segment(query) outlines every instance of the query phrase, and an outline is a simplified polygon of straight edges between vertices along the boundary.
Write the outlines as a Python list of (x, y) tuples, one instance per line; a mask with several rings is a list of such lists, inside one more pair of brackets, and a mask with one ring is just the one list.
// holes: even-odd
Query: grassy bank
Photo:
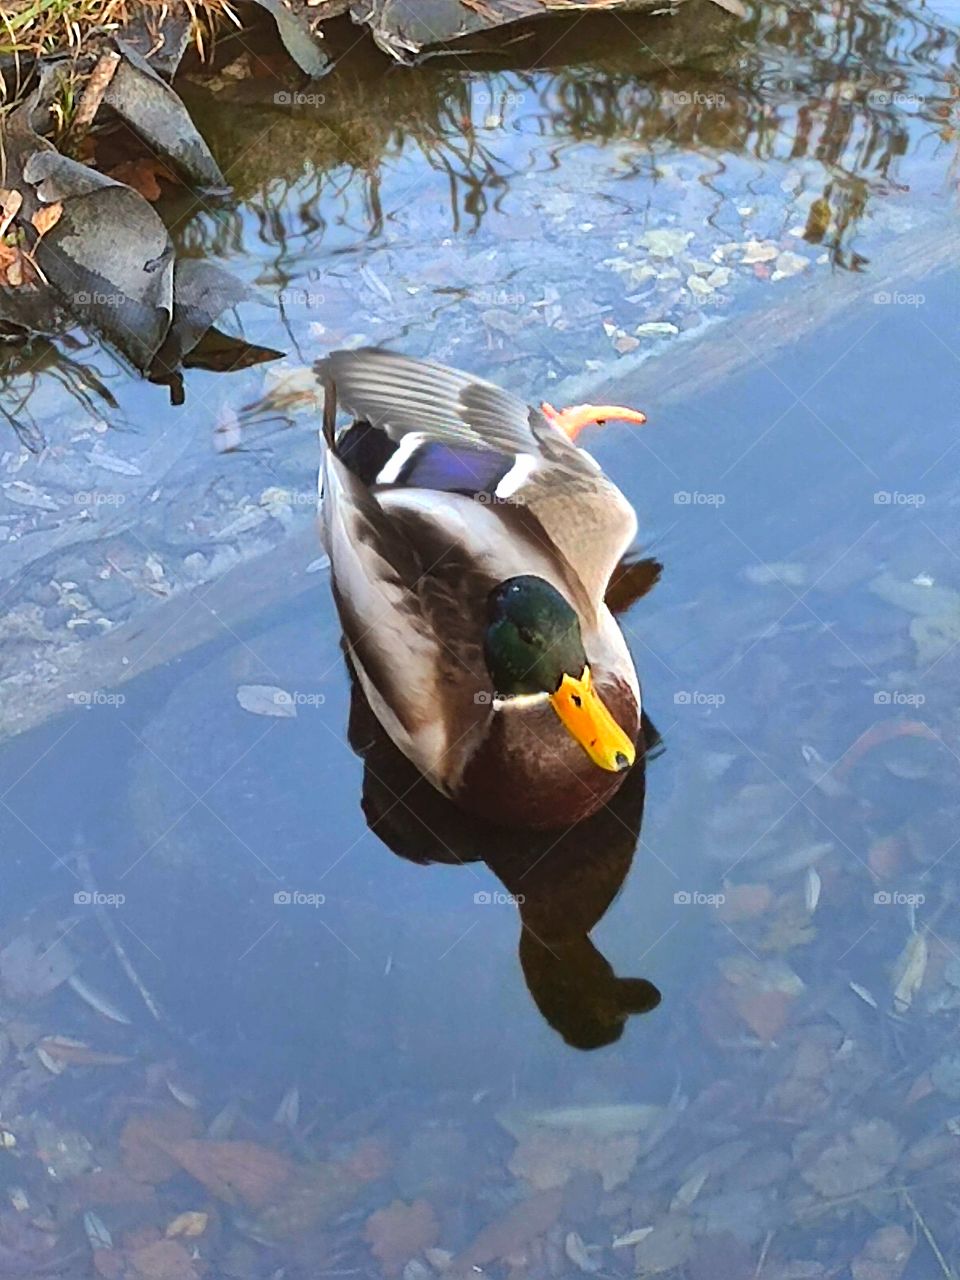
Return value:
[(16, 96), (17, 88), (36, 58), (64, 52), (78, 58), (95, 50), (104, 39), (119, 31), (132, 20), (144, 18), (149, 28), (184, 15), (190, 20), (191, 40), (203, 53), (209, 45), (218, 19), (224, 16), (237, 21), (225, 0), (60, 0), (7, 0), (0, 8), (0, 94), (7, 103)]

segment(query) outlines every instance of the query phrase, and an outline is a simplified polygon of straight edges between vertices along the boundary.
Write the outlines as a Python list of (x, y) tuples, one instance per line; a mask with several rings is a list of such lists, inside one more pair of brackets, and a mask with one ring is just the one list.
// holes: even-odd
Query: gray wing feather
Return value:
[[(326, 387), (325, 428), (332, 441), (331, 405), (344, 407), (355, 419), (369, 421), (395, 439), (414, 432), (445, 440), (506, 453), (532, 455), (538, 463), (514, 501), (526, 512), (526, 533), (542, 531), (539, 543), (552, 545), (568, 579), (575, 578), (579, 606), (599, 611), (610, 576), (636, 533), (636, 515), (617, 487), (604, 477), (594, 460), (547, 421), (541, 412), (495, 384), (451, 368), (375, 348), (335, 351), (314, 366)], [(510, 513), (504, 508), (504, 519), (510, 523)]]
[(508, 452), (540, 455), (552, 464), (565, 464), (578, 471), (585, 467), (581, 451), (565, 439), (541, 414), (516, 396), (490, 382), (445, 366), (374, 348), (333, 352), (315, 365), (317, 373), (334, 393), (336, 402), (354, 416), (384, 429), (394, 439), (411, 432), (425, 432), (435, 437)]

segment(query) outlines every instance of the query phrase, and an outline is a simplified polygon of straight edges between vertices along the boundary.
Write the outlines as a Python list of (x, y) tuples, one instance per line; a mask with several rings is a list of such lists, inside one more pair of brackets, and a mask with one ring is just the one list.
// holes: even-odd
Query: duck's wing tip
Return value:
[(515, 394), (481, 377), (445, 365), (382, 348), (367, 347), (332, 351), (314, 364), (316, 375), (325, 384), (336, 388), (336, 407), (386, 432), (395, 441), (412, 432), (449, 443), (514, 454), (551, 452), (558, 446), (565, 449), (568, 442), (552, 429), (542, 413)]

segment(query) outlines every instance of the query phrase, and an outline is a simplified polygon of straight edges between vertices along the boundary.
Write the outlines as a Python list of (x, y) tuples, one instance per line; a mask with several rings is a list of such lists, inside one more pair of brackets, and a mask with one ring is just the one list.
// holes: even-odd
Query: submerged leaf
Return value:
[(594, 1254), (600, 1253), (594, 1245), (592, 1254), (577, 1232), (568, 1232), (565, 1238), (565, 1251), (567, 1256), (579, 1270), (589, 1274), (595, 1273), (602, 1268), (602, 1260)]
[(819, 903), (822, 886), (821, 876), (812, 865), (807, 870), (804, 889), (804, 898), (806, 910), (811, 914), (815, 912)]
[(77, 996), (92, 1009), (108, 1020), (123, 1025), (131, 1025), (131, 1019), (105, 996), (87, 983), (77, 974), (72, 974), (68, 979), (68, 984)]
[(718, 917), (726, 923), (734, 923), (756, 917), (769, 909), (773, 902), (773, 892), (769, 885), (748, 883), (733, 885), (725, 883), (723, 891), (723, 901), (717, 908)]
[(373, 1213), (367, 1220), (364, 1235), (387, 1277), (399, 1275), (407, 1261), (427, 1248), (436, 1244), (439, 1236), (439, 1227), (431, 1206), (426, 1200), (418, 1199), (409, 1204), (399, 1200)]
[(925, 932), (918, 932), (911, 936), (898, 959), (894, 969), (894, 982), (893, 999), (896, 1010), (902, 1013), (910, 1007), (914, 996), (921, 986), (925, 977), (928, 959), (928, 946)]
[(901, 1145), (899, 1137), (891, 1124), (885, 1120), (878, 1118), (856, 1124), (848, 1131), (837, 1136), (828, 1133), (826, 1144), (821, 1146), (824, 1135), (808, 1132), (801, 1135), (794, 1146), (802, 1178), (824, 1197), (830, 1198), (842, 1196), (866, 1189), (881, 1181), (897, 1159)]
[(200, 1274), (194, 1264), (189, 1252), (179, 1241), (165, 1239), (130, 1250), (129, 1260), (133, 1268), (133, 1276), (138, 1280), (200, 1280)]
[(874, 1232), (866, 1242), (862, 1251), (851, 1263), (851, 1280), (900, 1280), (914, 1250), (914, 1241), (905, 1229), (898, 1224), (883, 1227)]
[(120, 1135), (119, 1144), (123, 1166), (129, 1178), (145, 1183), (154, 1184), (164, 1182), (178, 1173), (180, 1165), (166, 1150), (170, 1142), (178, 1137), (184, 1138), (195, 1132), (195, 1121), (192, 1113), (184, 1109), (171, 1107), (157, 1112), (132, 1115), (126, 1122)]
[(291, 718), (298, 714), (292, 697), (288, 692), (276, 686), (266, 685), (243, 685), (238, 687), (236, 693), (237, 701), (243, 709), (253, 714), (272, 717)]
[(299, 1088), (293, 1084), (285, 1093), (278, 1106), (273, 1118), (274, 1123), (285, 1127), (293, 1131), (297, 1128), (300, 1111), (300, 1097)]
[(192, 1093), (179, 1084), (177, 1081), (167, 1078), (165, 1082), (168, 1090), (171, 1094), (182, 1106), (192, 1110), (198, 1109), (200, 1105), (200, 1100)]
[(612, 1245), (614, 1249), (634, 1246), (642, 1241), (653, 1232), (654, 1227), (650, 1226), (638, 1228), (614, 1238)]
[(502, 1126), (517, 1138), (539, 1128), (574, 1132), (579, 1131), (590, 1137), (599, 1137), (644, 1132), (654, 1127), (664, 1117), (665, 1109), (662, 1105), (640, 1103), (623, 1103), (568, 1107), (559, 1107), (531, 1112), (515, 1111), (503, 1111), (497, 1117)]
[(952, 1054), (948, 1053), (941, 1056), (934, 1064), (930, 1071), (930, 1082), (932, 1086), (952, 1100), (960, 1100), (960, 1054)]
[(9, 998), (20, 1001), (39, 999), (48, 994), (68, 979), (76, 964), (76, 960), (63, 941), (40, 936), (27, 932), (16, 938), (0, 951), (0, 982)]
[(229, 1203), (242, 1202), (254, 1208), (262, 1207), (275, 1200), (282, 1189), (293, 1177), (296, 1168), (286, 1157), (250, 1141), (212, 1141), (201, 1139), (186, 1139), (178, 1142), (158, 1143), (165, 1152), (212, 1194)]
[(559, 1188), (540, 1192), (517, 1203), (502, 1217), (485, 1227), (451, 1264), (451, 1271), (458, 1273), (480, 1268), (491, 1262), (513, 1255), (549, 1230), (558, 1219), (563, 1203), (563, 1195)]
[(121, 1065), (131, 1061), (129, 1056), (94, 1049), (81, 1041), (63, 1036), (46, 1036), (37, 1042), (37, 1052), (55, 1064), (88, 1066), (109, 1065)]
[(660, 1220), (636, 1247), (635, 1256), (637, 1274), (641, 1277), (651, 1276), (673, 1271), (685, 1264), (693, 1250), (694, 1239), (691, 1219), (686, 1214), (671, 1213)]
[(625, 1182), (634, 1168), (640, 1153), (640, 1137), (634, 1133), (605, 1137), (593, 1137), (586, 1133), (543, 1130), (527, 1134), (518, 1144), (509, 1162), (510, 1171), (540, 1190), (563, 1186), (577, 1170), (599, 1172), (605, 1190), (609, 1191)]
[(852, 981), (849, 984), (851, 990), (862, 1000), (873, 1008), (878, 1009), (878, 1003), (869, 990), (859, 984)]
[(208, 1222), (208, 1214), (198, 1211), (186, 1211), (176, 1216), (168, 1225), (165, 1232), (167, 1238), (183, 1237), (188, 1239), (200, 1236), (206, 1229)]
[(84, 1229), (91, 1247), (95, 1249), (113, 1249), (112, 1235), (103, 1220), (93, 1210), (87, 1210), (83, 1216)]

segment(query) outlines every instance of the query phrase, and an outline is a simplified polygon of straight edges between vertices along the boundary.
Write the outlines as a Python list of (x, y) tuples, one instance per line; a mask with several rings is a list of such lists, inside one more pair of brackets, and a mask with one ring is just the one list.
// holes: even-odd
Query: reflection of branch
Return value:
[[(323, 229), (319, 207), (329, 214), (332, 201), (341, 200), (347, 226), (362, 213), (361, 235), (379, 236), (392, 209), (384, 209), (380, 182), (385, 159), (415, 143), (428, 164), (446, 178), (454, 230), (469, 218), (475, 228), (490, 211), (499, 208), (516, 174), (513, 139), (494, 151), (473, 123), (483, 94), (494, 105), (507, 90), (524, 100), (523, 132), (544, 138), (537, 163), (556, 169), (564, 152), (584, 141), (624, 141), (617, 171), (625, 178), (650, 177), (661, 151), (681, 149), (697, 153), (719, 168), (699, 179), (722, 200), (735, 201), (718, 180), (729, 157), (747, 152), (761, 161), (816, 159), (835, 186), (833, 257), (839, 262), (878, 182), (887, 178), (915, 132), (915, 118), (875, 95), (910, 83), (909, 70), (935, 77), (954, 49), (957, 36), (914, 8), (915, 0), (878, 0), (868, 13), (850, 0), (837, 0), (828, 15), (823, 0), (797, 0), (784, 20), (766, 12), (739, 31), (737, 38), (673, 22), (643, 31), (651, 45), (605, 41), (574, 50), (579, 63), (532, 70), (476, 71), (465, 77), (461, 66), (433, 65), (375, 80), (345, 74), (337, 87), (336, 109), (315, 120), (283, 121), (271, 134), (271, 147), (244, 162), (242, 177), (256, 189), (263, 241), (279, 245), (286, 225), (274, 205), (292, 199), (305, 225)], [(240, 229), (235, 219), (227, 233), (224, 222), (204, 223), (198, 237), (222, 248), (238, 244)], [(230, 113), (210, 111), (212, 128)], [(227, 143), (234, 127), (224, 120)]]
[[(488, 209), (486, 193), (489, 188), (501, 188), (491, 207), (498, 210), (508, 189), (508, 180), (517, 172), (512, 167), (504, 168), (493, 151), (479, 141), (472, 125), (472, 99), (468, 82), (457, 82), (438, 104), (435, 136), (418, 137), (421, 150), (431, 167), (442, 169), (448, 176), (454, 231), (460, 228), (460, 186), (466, 186), (467, 191), (462, 200), (463, 211), (473, 215), (475, 226), (479, 225)], [(454, 161), (460, 161), (460, 169), (455, 168)]]
[[(0, 360), (0, 391), (7, 402), (0, 411), (26, 448), (35, 453), (44, 447), (46, 437), (30, 412), (31, 399), (41, 378), (53, 378), (64, 390), (92, 419), (99, 420), (103, 415), (103, 404), (112, 409), (118, 408), (116, 399), (98, 377), (93, 369), (70, 357), (62, 347), (68, 340), (62, 337), (60, 347), (47, 339), (34, 338), (27, 346), (12, 347)], [(25, 369), (23, 357), (25, 349), (32, 358)]]
[(0, 404), (0, 412), (24, 448), (33, 453), (39, 453), (45, 445), (46, 438), (34, 422), (26, 423), (16, 418)]

